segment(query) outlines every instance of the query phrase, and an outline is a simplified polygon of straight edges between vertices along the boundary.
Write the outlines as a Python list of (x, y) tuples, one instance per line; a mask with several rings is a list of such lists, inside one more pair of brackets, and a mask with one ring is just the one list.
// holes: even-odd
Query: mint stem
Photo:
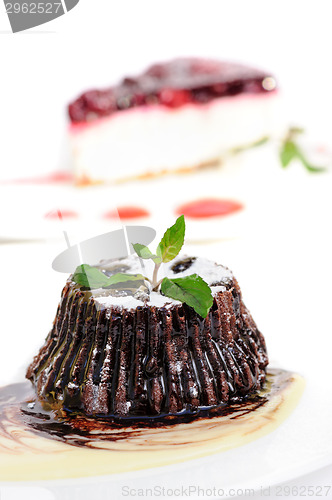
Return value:
[(163, 281), (163, 277), (162, 279), (160, 279), (157, 283), (155, 287), (155, 291), (158, 291), (159, 286), (160, 286)]
[(153, 274), (152, 283), (153, 291), (157, 291), (160, 284), (161, 283), (157, 281), (158, 273), (159, 269), (161, 265), (161, 263), (156, 263), (155, 266)]

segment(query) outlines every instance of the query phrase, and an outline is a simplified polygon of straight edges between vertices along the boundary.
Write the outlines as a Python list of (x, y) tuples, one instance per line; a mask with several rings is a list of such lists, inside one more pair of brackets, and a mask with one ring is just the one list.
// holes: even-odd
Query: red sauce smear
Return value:
[(109, 212), (105, 213), (104, 217), (107, 218), (116, 218), (120, 217), (120, 219), (130, 219), (141, 218), (150, 216), (150, 213), (145, 209), (141, 207), (133, 206), (125, 206), (121, 207), (118, 207), (117, 210), (113, 210)]
[(56, 172), (43, 176), (26, 178), (7, 180), (0, 182), (6, 184), (10, 183), (17, 184), (45, 184), (72, 183), (74, 180), (73, 174), (68, 172), (64, 172), (58, 171), (60, 172)]
[(78, 213), (72, 210), (58, 210), (56, 211), (52, 211), (46, 214), (45, 217), (45, 218), (50, 219), (59, 219), (61, 220), (63, 218), (74, 218), (78, 217)]
[(184, 204), (180, 206), (176, 209), (176, 213), (179, 215), (183, 214), (185, 217), (197, 219), (198, 218), (207, 218), (212, 217), (225, 216), (233, 213), (243, 209), (243, 205), (239, 202), (231, 200), (219, 199), (202, 199), (194, 201)]

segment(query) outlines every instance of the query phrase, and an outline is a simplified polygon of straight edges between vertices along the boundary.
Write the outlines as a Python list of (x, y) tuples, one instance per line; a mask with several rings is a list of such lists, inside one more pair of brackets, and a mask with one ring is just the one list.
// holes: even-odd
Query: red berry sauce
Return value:
[(141, 207), (133, 206), (122, 206), (124, 207), (119, 207), (115, 210), (105, 213), (104, 217), (107, 218), (113, 218), (128, 219), (132, 219), (148, 217), (150, 216), (150, 213), (145, 209)]
[(76, 218), (78, 217), (78, 213), (72, 210), (66, 209), (62, 210), (58, 210), (50, 212), (45, 215), (45, 218), (50, 219), (58, 219), (60, 220), (64, 218)]
[[(177, 108), (189, 103), (206, 103), (218, 97), (232, 96), (243, 93), (255, 94), (272, 92), (275, 88), (274, 80), (269, 74), (259, 70), (235, 63), (217, 61), (194, 58), (180, 58), (169, 62), (153, 65), (139, 76), (124, 78), (119, 84), (104, 90), (91, 90), (84, 93), (69, 105), (68, 110), (69, 116), (72, 123), (79, 123), (91, 121), (101, 117), (108, 116), (115, 112), (140, 106), (153, 105), (162, 105), (172, 108)], [(268, 78), (269, 85), (264, 84)]]
[(70, 184), (74, 182), (74, 177), (72, 173), (59, 171), (49, 174), (37, 177), (20, 178), (16, 179), (8, 180), (1, 181), (1, 184)]
[(180, 206), (175, 210), (178, 215), (184, 215), (185, 217), (194, 219), (203, 218), (226, 216), (241, 210), (244, 208), (242, 204), (236, 201), (231, 200), (219, 199), (209, 199), (203, 199), (194, 201), (184, 204)]

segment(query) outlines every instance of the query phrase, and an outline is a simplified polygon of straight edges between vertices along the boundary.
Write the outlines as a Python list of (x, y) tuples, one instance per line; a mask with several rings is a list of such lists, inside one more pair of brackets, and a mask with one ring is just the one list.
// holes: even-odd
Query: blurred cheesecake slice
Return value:
[(119, 84), (107, 89), (87, 91), (69, 105), (70, 135), (74, 158), (75, 173), (78, 181), (91, 183), (123, 180), (161, 174), (166, 172), (186, 170), (217, 163), (224, 151), (260, 140), (264, 136), (274, 134), (278, 126), (278, 114), (279, 98), (274, 77), (266, 72), (235, 63), (193, 58), (184, 58), (154, 65), (137, 77), (126, 78)]

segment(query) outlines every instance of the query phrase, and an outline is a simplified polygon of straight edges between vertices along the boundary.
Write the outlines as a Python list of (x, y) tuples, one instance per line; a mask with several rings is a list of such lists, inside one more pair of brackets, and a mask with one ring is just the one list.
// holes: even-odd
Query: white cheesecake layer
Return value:
[(140, 107), (118, 112), (110, 116), (85, 124), (71, 125), (70, 134), (74, 157), (75, 172), (78, 180), (96, 182), (119, 181), (129, 178), (200, 166), (218, 160), (223, 153), (231, 148), (251, 143), (267, 135), (275, 134), (280, 127), (279, 112), (280, 97), (277, 92), (256, 95), (242, 94), (238, 96), (218, 98), (206, 104), (188, 104), (176, 109), (172, 109), (164, 106), (154, 106)]

